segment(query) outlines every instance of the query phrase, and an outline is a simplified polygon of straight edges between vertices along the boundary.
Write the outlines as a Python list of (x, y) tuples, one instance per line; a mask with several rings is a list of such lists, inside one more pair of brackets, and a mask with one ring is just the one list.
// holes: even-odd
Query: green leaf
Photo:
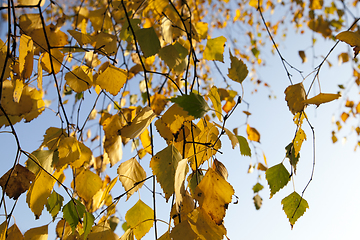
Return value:
[(159, 53), (159, 57), (167, 64), (170, 69), (172, 69), (177, 66), (181, 64), (184, 60), (188, 53), (186, 48), (185, 48), (179, 43), (177, 42), (173, 45), (169, 45), (164, 47), (160, 49)]
[(140, 46), (145, 58), (152, 56), (158, 53), (161, 47), (159, 39), (153, 27), (149, 27), (151, 28), (146, 28), (140, 29), (137, 31), (135, 33), (137, 40)]
[(203, 54), (203, 58), (207, 60), (214, 60), (222, 62), (224, 62), (223, 59), (223, 55), (226, 39), (225, 37), (221, 36), (213, 39), (208, 39), (207, 42), (206, 47)]
[(55, 219), (55, 218), (63, 205), (63, 202), (64, 198), (59, 194), (54, 191), (53, 191), (48, 199), (48, 201), (46, 205), (47, 210), (51, 215), (53, 218), (53, 222)]
[(84, 219), (83, 227), (84, 233), (84, 238), (85, 240), (88, 234), (89, 234), (95, 219), (93, 215), (91, 213), (87, 212), (85, 212)]
[[(83, 217), (86, 210), (85, 211), (85, 206), (79, 201), (75, 199), (71, 199), (63, 208), (63, 216), (67, 222), (68, 222), (71, 227), (73, 232), (74, 232), (76, 227), (79, 222)], [(75, 201), (76, 205), (74, 203)]]
[(125, 216), (126, 222), (133, 228), (133, 232), (136, 238), (136, 239), (140, 239), (149, 231), (153, 224), (153, 222), (148, 219), (153, 219), (154, 215), (154, 211), (147, 205), (142, 201), (139, 199), (137, 203), (130, 209), (127, 212)]
[(289, 173), (282, 163), (280, 163), (270, 168), (265, 172), (267, 181), (270, 188), (271, 193), (270, 194), (270, 198), (283, 187), (286, 186), (290, 179), (290, 175)]
[(204, 116), (206, 112), (210, 110), (209, 106), (201, 95), (192, 92), (188, 95), (183, 95), (175, 98), (171, 98), (170, 101), (176, 103), (182, 108), (186, 111), (188, 112), (188, 114), (193, 116), (196, 118), (200, 118)]
[(298, 219), (299, 218), (304, 214), (306, 210), (309, 206), (306, 200), (300, 196), (297, 192), (294, 191), (293, 193), (286, 197), (281, 201), (282, 206), (283, 204), (283, 209), (288, 218), (291, 225), (292, 228), (293, 226)]
[(228, 77), (234, 81), (239, 82), (237, 83), (242, 83), (247, 76), (248, 75), (248, 71), (247, 67), (243, 62), (241, 59), (238, 59), (232, 55), (230, 51), (229, 50), (231, 62), (231, 66), (228, 70)]
[(252, 157), (251, 156), (251, 150), (247, 141), (245, 137), (241, 136), (237, 135), (239, 136), (236, 136), (238, 140), (240, 147), (240, 151), (241, 155), (246, 156)]
[(300, 153), (299, 152), (295, 158), (295, 152), (292, 141), (291, 143), (290, 143), (285, 147), (286, 153), (286, 157), (289, 159), (290, 163), (294, 169), (294, 173), (296, 174), (296, 166), (298, 162), (300, 157)]
[(212, 103), (215, 110), (215, 113), (220, 122), (221, 120), (222, 122), (222, 112), (220, 96), (218, 90), (216, 86), (213, 86), (210, 91), (209, 93), (209, 97)]
[(253, 193), (256, 193), (260, 191), (264, 188), (263, 185), (259, 184), (261, 183), (257, 183), (253, 186), (252, 190), (255, 192)]

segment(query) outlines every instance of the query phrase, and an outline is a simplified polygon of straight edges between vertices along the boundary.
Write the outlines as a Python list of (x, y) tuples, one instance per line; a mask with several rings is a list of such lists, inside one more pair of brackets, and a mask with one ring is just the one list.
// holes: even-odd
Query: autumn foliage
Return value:
[[(233, 149), (239, 148), (241, 157), (252, 157), (252, 152), (260, 143), (260, 132), (251, 124), (249, 110), (240, 114), (245, 128), (229, 130), (226, 121), (235, 115), (235, 109), (244, 102), (243, 81), (248, 79), (267, 89), (270, 85), (255, 78), (256, 72), (263, 63), (261, 49), (265, 39), (274, 43), (274, 53), (280, 55), (273, 39), (283, 21), (266, 22), (263, 14), (276, 14), (276, 4), (287, 5), (278, 1), (244, 1), (237, 5), (231, 1), (136, 0), (100, 1), (85, 0), (75, 1), (18, 0), (5, 2), (0, 8), (6, 32), (0, 39), (0, 127), (11, 132), (17, 143), (17, 156), (12, 167), (0, 179), (2, 190), (1, 208), (5, 217), (0, 226), (0, 239), (40, 239), (51, 231), (62, 239), (141, 239), (154, 227), (155, 239), (223, 239), (227, 234), (224, 219), (226, 212), (237, 199), (235, 191), (228, 179), (228, 171), (221, 160), (221, 146), (230, 143)], [(313, 84), (306, 90), (302, 82), (293, 83), (288, 71), (289, 63), (280, 57), (291, 84), (284, 90), (285, 100), (294, 118), (294, 138), (285, 148), (285, 161), (269, 168), (265, 156), (249, 167), (249, 172), (255, 169), (265, 176), (270, 189), (270, 198), (288, 184), (296, 172), (302, 144), (307, 138), (302, 126), (309, 121), (305, 112), (307, 106), (312, 104), (317, 106), (341, 98), (339, 93), (320, 93), (311, 97), (309, 92)], [(326, 6), (322, 0), (307, 1), (288, 1), (288, 8), (294, 13), (291, 22), (296, 28), (309, 30), (319, 34), (323, 38), (338, 39), (354, 47), (355, 57), (360, 50), (360, 34), (346, 28), (343, 11), (333, 2)], [(8, 208), (10, 201), (15, 208), (21, 194), (26, 194), (26, 203), (37, 219), (48, 213), (56, 224), (56, 229), (48, 229), (48, 225), (36, 227), (21, 233), (16, 224), (10, 225), (12, 213)], [(26, 122), (29, 127), (47, 111), (52, 112), (59, 120), (49, 124), (37, 149), (23, 149), (16, 128), (18, 122)], [(301, 194), (295, 191), (280, 201), (292, 227), (310, 206), (303, 197), (305, 189)], [(119, 222), (116, 212), (121, 198), (136, 198), (136, 203), (126, 211), (123, 227), (124, 233), (121, 237), (114, 232)], [(245, 26), (248, 40), (244, 48), (238, 47), (234, 35), (219, 36), (228, 24)], [(163, 198), (171, 206), (168, 219), (157, 219), (155, 204), (158, 198)], [(260, 209), (262, 202), (259, 192), (264, 188), (259, 180), (253, 187), (255, 208)], [(151, 186), (152, 202), (147, 202), (134, 193), (144, 188), (145, 184)], [(223, 74), (217, 64), (221, 64), (229, 61), (228, 71)], [(158, 222), (168, 225), (167, 232), (157, 232)], [(223, 80), (213, 80), (213, 71), (221, 72)], [(112, 176), (105, 174), (106, 168), (116, 168), (116, 174)], [(117, 196), (112, 194), (112, 189), (122, 187), (123, 193)], [(132, 157), (124, 160), (123, 151), (132, 151)], [(305, 63), (307, 54), (302, 49), (298, 54)], [(314, 82), (326, 58), (315, 70)], [(231, 86), (237, 84), (243, 92), (236, 92)], [(66, 194), (58, 194), (56, 186), (60, 186)], [(82, 111), (83, 105), (90, 106), (90, 111)], [(159, 186), (160, 196), (154, 190), (155, 185)], [(350, 108), (360, 112), (353, 102)]]

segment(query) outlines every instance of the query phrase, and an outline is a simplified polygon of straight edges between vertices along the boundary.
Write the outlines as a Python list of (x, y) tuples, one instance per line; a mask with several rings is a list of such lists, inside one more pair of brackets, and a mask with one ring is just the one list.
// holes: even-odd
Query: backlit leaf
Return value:
[(305, 104), (314, 104), (318, 107), (320, 104), (329, 102), (339, 98), (340, 96), (341, 98), (341, 94), (334, 94), (324, 93), (320, 93), (314, 97), (301, 101)]
[[(15, 102), (13, 98), (14, 87), (11, 82), (12, 81), (6, 80), (4, 80), (2, 87), (3, 85), (1, 100), (1, 105), (4, 109), (7, 114), (9, 115), (20, 116), (24, 114), (26, 114), (30, 112), (32, 108), (32, 104), (31, 95), (27, 94), (28, 90), (28, 88), (23, 88), (23, 91), (19, 102)], [(0, 111), (0, 116), (4, 115), (2, 111)]]
[[(8, 240), (24, 240), (24, 236), (23, 235), (15, 223), (8, 229), (7, 234), (6, 240), (7, 239)], [(1, 240), (2, 238), (0, 236), (0, 238)], [(1, 232), (1, 229), (0, 231)], [(1, 236), (1, 234), (0, 235)]]
[(254, 128), (249, 126), (251, 125), (247, 124), (247, 126), (246, 131), (248, 136), (248, 140), (253, 141), (260, 142), (260, 136), (259, 132)]
[(296, 171), (297, 167), (296, 167), (300, 157), (300, 155), (299, 151), (295, 157), (295, 151), (294, 147), (293, 142), (291, 142), (285, 147), (286, 153), (286, 157), (289, 159), (290, 163), (294, 169), (294, 174), (296, 174)]
[(13, 169), (8, 170), (0, 179), (0, 185), (2, 189), (6, 194), (9, 198), (13, 198), (15, 200), (23, 193), (28, 190), (31, 184), (31, 182), (34, 182), (35, 176), (33, 173), (26, 168), (19, 164), (17, 164), (14, 169), (15, 170), (11, 171)]
[(163, 110), (164, 110), (167, 103), (168, 102), (166, 98), (163, 94), (156, 93), (152, 96), (151, 97), (151, 107), (156, 115), (160, 115)]
[(167, 201), (174, 192), (175, 174), (178, 164), (182, 157), (179, 152), (172, 143), (165, 148), (159, 152), (151, 159), (150, 164), (152, 171), (164, 192)]
[(48, 225), (44, 225), (44, 226), (33, 228), (32, 228), (25, 232), (24, 237), (25, 240), (47, 240), (48, 238)]
[(263, 185), (262, 186), (259, 182), (255, 184), (252, 189), (254, 192), (254, 193), (258, 193), (260, 191), (264, 188)]
[(91, 44), (94, 40), (93, 36), (89, 35), (90, 34), (83, 33), (73, 30), (67, 30), (70, 34), (73, 38), (74, 37), (77, 42), (82, 46), (87, 44)]
[(6, 238), (7, 224), (7, 220), (6, 220), (1, 224), (0, 225), (0, 240), (5, 240)]
[(185, 186), (184, 184), (186, 175), (188, 171), (188, 159), (186, 158), (179, 161), (175, 172), (174, 184), (175, 200), (175, 205), (178, 213), (179, 211), (179, 207), (183, 199), (183, 195), (185, 195)]
[(134, 236), (133, 229), (129, 228), (130, 229), (127, 229), (123, 235), (117, 240), (134, 240)]
[[(191, 115), (181, 107), (177, 104), (173, 104), (163, 115), (160, 119), (170, 130), (173, 134), (177, 133), (182, 126), (185, 121), (191, 121), (195, 118)], [(169, 135), (168, 133), (167, 136)]]
[(88, 89), (92, 86), (92, 75), (90, 69), (85, 66), (79, 66), (81, 67), (77, 67), (71, 71), (70, 71), (65, 74), (65, 78), (66, 82), (75, 92), (80, 93)]
[(84, 217), (83, 225), (84, 231), (84, 235), (83, 233), (84, 239), (87, 239), (88, 234), (89, 234), (95, 219), (93, 215), (91, 213), (87, 212), (85, 212)]
[(143, 53), (145, 58), (152, 56), (158, 53), (160, 49), (161, 48), (159, 39), (153, 27), (149, 28), (145, 28), (137, 30), (135, 33), (137, 40)]
[(298, 131), (297, 131), (293, 142), (294, 150), (295, 157), (297, 157), (299, 152), (300, 152), (301, 147), (304, 140), (306, 140), (306, 135), (304, 131), (300, 128), (299, 127)]
[(240, 147), (240, 151), (241, 155), (245, 156), (249, 156), (250, 158), (251, 154), (251, 150), (249, 146), (248, 142), (245, 137), (239, 135), (237, 136), (236, 136), (238, 140)]
[(64, 199), (61, 195), (54, 191), (53, 191), (47, 201), (46, 207), (48, 212), (50, 213), (53, 218), (53, 222), (54, 221), (57, 215), (61, 209), (63, 205), (63, 201)]
[(118, 179), (118, 177), (117, 177), (113, 179), (108, 185), (103, 193), (103, 194), (100, 201), (101, 202), (106, 199), (106, 198), (109, 194), (111, 190), (114, 186), (116, 183)]
[(187, 111), (189, 115), (193, 116), (196, 118), (200, 118), (204, 116), (210, 109), (203, 97), (200, 95), (192, 92), (188, 95), (185, 95), (179, 96), (175, 98), (171, 98), (170, 101), (176, 103), (186, 111)]
[(28, 169), (35, 174), (36, 174), (40, 171), (40, 167), (37, 165), (39, 165), (47, 171), (49, 172), (53, 172), (54, 169), (53, 166), (54, 151), (50, 150), (37, 150), (33, 152), (32, 152), (29, 159), (26, 161), (26, 165), (27, 169)]
[(95, 52), (103, 54), (111, 55), (115, 54), (117, 50), (117, 40), (116, 36), (108, 33), (101, 32), (94, 36), (95, 45), (95, 49), (100, 50)]
[(111, 229), (109, 225), (105, 221), (92, 227), (90, 232), (87, 238), (87, 240), (97, 240), (101, 239), (106, 240), (118, 240), (119, 238)]
[(195, 199), (199, 201), (200, 208), (204, 210), (212, 219), (218, 225), (222, 224), (226, 209), (228, 208), (228, 204), (231, 202), (234, 191), (233, 187), (222, 177), (215, 171), (210, 167), (204, 177), (196, 188), (195, 193)]
[(221, 125), (214, 123), (218, 128), (223, 129), (231, 142), (232, 148), (234, 149), (239, 143), (238, 139), (231, 131), (224, 127), (224, 129)]
[(208, 39), (207, 42), (203, 55), (203, 58), (207, 60), (213, 61), (217, 61), (224, 62), (223, 59), (223, 55), (226, 39), (225, 37), (221, 36), (216, 38), (210, 39)]
[(41, 56), (41, 65), (43, 69), (49, 73), (52, 73), (52, 69), (53, 69), (55, 74), (59, 73), (61, 69), (62, 65), (63, 57), (64, 59), (64, 54), (58, 49), (51, 49), (51, 59), (50, 61), (50, 56), (48, 52), (43, 53)]
[(30, 78), (32, 73), (33, 67), (33, 60), (34, 50), (32, 38), (24, 34), (22, 34), (20, 38), (19, 53), (19, 69), (22, 79), (26, 79)]
[(302, 83), (298, 83), (298, 84), (291, 85), (286, 88), (284, 94), (285, 92), (285, 99), (289, 108), (289, 109), (294, 115), (298, 112), (300, 112), (304, 110), (305, 106), (304, 100), (306, 99), (306, 95), (304, 87)]
[(214, 86), (210, 89), (209, 96), (209, 97), (213, 105), (215, 112), (216, 115), (220, 122), (221, 120), (222, 122), (222, 114), (221, 103), (220, 96), (218, 92), (218, 90), (216, 86)]
[(146, 172), (135, 158), (132, 158), (120, 164), (117, 170), (118, 176), (119, 174), (119, 179), (127, 193), (127, 200), (129, 199), (132, 194), (140, 189), (144, 183), (145, 182), (142, 182), (137, 185), (135, 185), (136, 183), (141, 181), (145, 179), (146, 177)]
[(356, 32), (348, 31), (343, 31), (336, 35), (336, 39), (337, 39), (346, 43), (350, 45), (351, 46), (356, 47), (354, 46), (360, 47), (360, 34)]
[(172, 69), (181, 64), (184, 60), (188, 53), (187, 49), (180, 44), (180, 43), (177, 42), (173, 45), (169, 45), (164, 47), (160, 49), (159, 53), (159, 57), (167, 64), (170, 69)]
[(41, 214), (45, 204), (47, 204), (47, 200), (48, 198), (51, 194), (53, 188), (56, 181), (55, 179), (58, 179), (62, 172), (63, 171), (56, 171), (52, 176), (48, 173), (43, 170), (40, 170), (37, 175), (34, 181), (30, 187), (27, 193), (26, 202), (27, 202), (29, 207), (33, 212), (35, 214), (35, 218), (38, 219)]
[(282, 163), (280, 163), (268, 169), (265, 174), (266, 174), (266, 179), (267, 179), (270, 190), (270, 198), (283, 187), (286, 186), (290, 179), (290, 175), (289, 173)]
[(238, 59), (229, 52), (230, 54), (231, 66), (228, 70), (228, 74), (227, 76), (231, 79), (236, 82), (241, 83), (244, 81), (248, 74), (248, 70), (247, 67), (241, 59)]
[(130, 124), (124, 127), (120, 130), (120, 135), (123, 137), (133, 139), (137, 137), (148, 127), (155, 117), (156, 116), (152, 109), (150, 107), (146, 106), (138, 113)]
[(96, 192), (100, 190), (102, 186), (102, 181), (100, 177), (98, 175), (87, 169), (82, 169), (75, 178), (76, 184), (76, 190), (77, 194), (87, 202), (91, 200), (92, 198), (96, 193)]
[(133, 227), (133, 232), (136, 238), (140, 239), (149, 231), (153, 224), (152, 220), (154, 216), (154, 211), (142, 201), (139, 199), (137, 203), (130, 209), (126, 212), (125, 218), (128, 224), (132, 229)]
[(105, 70), (99, 74), (100, 75), (96, 78), (95, 83), (107, 91), (114, 96), (118, 94), (118, 93), (125, 83), (127, 79), (127, 75), (125, 70), (116, 67), (107, 62), (101, 66), (103, 67), (104, 65)]
[(212, 169), (214, 170), (221, 176), (226, 180), (227, 180), (228, 176), (228, 172), (224, 164), (219, 161), (215, 158), (212, 165)]
[(73, 232), (80, 221), (83, 217), (86, 210), (85, 211), (85, 206), (79, 201), (75, 199), (71, 199), (66, 205), (64, 205), (62, 212), (63, 210), (63, 216), (68, 224), (70, 225)]
[(297, 192), (294, 191), (293, 193), (286, 197), (281, 201), (282, 206), (283, 204), (283, 209), (288, 218), (291, 225), (292, 228), (293, 226), (298, 219), (299, 218), (304, 214), (306, 210), (309, 206), (306, 200), (300, 196)]

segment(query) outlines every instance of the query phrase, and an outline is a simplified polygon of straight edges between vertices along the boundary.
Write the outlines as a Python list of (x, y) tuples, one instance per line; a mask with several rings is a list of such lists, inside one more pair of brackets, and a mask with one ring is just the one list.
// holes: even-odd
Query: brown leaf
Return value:
[[(30, 182), (34, 181), (35, 177), (35, 175), (25, 167), (19, 164), (17, 164), (12, 172), (11, 169), (3, 175), (0, 179), (0, 185), (5, 192), (9, 198), (13, 198), (15, 200), (23, 193), (28, 190), (31, 184)], [(9, 181), (8, 182), (9, 175), (10, 177)], [(6, 189), (5, 187), (6, 184)]]
[(294, 115), (298, 112), (300, 112), (304, 110), (305, 104), (303, 101), (306, 99), (306, 95), (304, 87), (302, 83), (298, 83), (298, 84), (291, 85), (286, 88), (284, 94), (285, 92), (285, 99), (289, 108), (289, 109)]

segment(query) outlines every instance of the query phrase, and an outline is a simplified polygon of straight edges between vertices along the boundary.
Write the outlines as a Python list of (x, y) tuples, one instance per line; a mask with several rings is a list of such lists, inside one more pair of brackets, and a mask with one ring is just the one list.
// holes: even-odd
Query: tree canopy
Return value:
[[(355, 11), (359, 6), (358, 1), (246, 0), (127, 0), (105, 1), (9, 0), (3, 2), (0, 10), (2, 19), (0, 35), (0, 140), (10, 133), (14, 142), (4, 143), (15, 150), (11, 168), (4, 171), (0, 179), (2, 194), (0, 205), (4, 218), (0, 222), (0, 239), (41, 239), (51, 233), (61, 239), (142, 239), (153, 227), (155, 239), (222, 239), (227, 237), (225, 215), (238, 201), (237, 191), (227, 179), (232, 170), (227, 169), (221, 158), (223, 145), (228, 145), (240, 152), (239, 158), (250, 160), (248, 172), (256, 171), (259, 177), (252, 185), (254, 206), (259, 210), (262, 205), (261, 191), (268, 185), (271, 198), (292, 181), (295, 186), (294, 175), (304, 173), (297, 171), (303, 141), (310, 140), (315, 148), (315, 129), (306, 113), (307, 106), (321, 107), (326, 103), (331, 104), (341, 98), (342, 108), (335, 121), (336, 128), (331, 130), (333, 143), (337, 142), (343, 126), (360, 113), (359, 95), (349, 93), (360, 86), (360, 66), (356, 57), (360, 50), (360, 26)], [(293, 139), (284, 147), (284, 159), (273, 166), (268, 165), (265, 152), (261, 151), (261, 144), (276, 144), (261, 141), (261, 134), (253, 124), (248, 95), (258, 94), (259, 89), (267, 89), (269, 99), (281, 98), (293, 116)], [(336, 92), (322, 92), (321, 87), (327, 83), (319, 76), (325, 65), (335, 68), (328, 58), (340, 44), (352, 46), (352, 50), (340, 53), (337, 57), (340, 64), (351, 64), (353, 77), (347, 85), (339, 84)], [(310, 36), (312, 45), (305, 49), (298, 49), (298, 56), (304, 64), (310, 59), (321, 59), (311, 72), (305, 73), (286, 59), (278, 47), (291, 29), (296, 34)], [(313, 178), (314, 166), (309, 180), (303, 189), (294, 191), (280, 201), (291, 228), (303, 216), (311, 204), (304, 195)], [(268, 64), (267, 54), (277, 55), (289, 83), (281, 97), (272, 94), (272, 79), (261, 75), (261, 69)], [(27, 204), (37, 220), (46, 214), (51, 215), (54, 228), (49, 228), (49, 224), (28, 229), (23, 233), (11, 219), (17, 204)], [(19, 125), (36, 131), (36, 124), (42, 117), (45, 129), (36, 149), (24, 149), (22, 136), (27, 133), (18, 130)], [(324, 56), (315, 52), (319, 39), (334, 43)], [(169, 209), (167, 219), (158, 218), (159, 202)], [(119, 203), (131, 199), (135, 202), (126, 210)], [(354, 135), (360, 136), (360, 125), (356, 122), (352, 127)], [(229, 119), (238, 118), (239, 126), (229, 126)], [(120, 223), (124, 232), (121, 237), (114, 232)], [(143, 198), (139, 190), (149, 192), (152, 198)], [(167, 225), (167, 231), (158, 232), (158, 224)], [(22, 194), (26, 195), (26, 203), (16, 201)], [(252, 87), (244, 87), (244, 81), (253, 83)], [(124, 219), (119, 219), (117, 212), (124, 213)], [(245, 106), (245, 110), (239, 112), (239, 106)], [(305, 133), (304, 125), (311, 129)], [(360, 146), (360, 139), (354, 148)]]

